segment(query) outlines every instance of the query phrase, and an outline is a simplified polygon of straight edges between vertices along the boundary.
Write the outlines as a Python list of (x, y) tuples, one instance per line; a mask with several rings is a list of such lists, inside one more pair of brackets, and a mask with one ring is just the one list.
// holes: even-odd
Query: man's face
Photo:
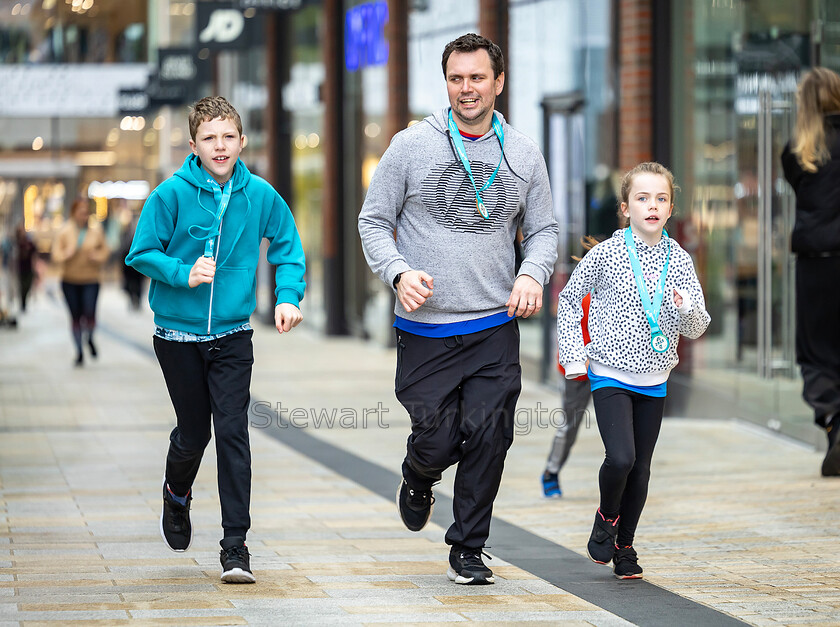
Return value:
[(461, 130), (483, 134), (489, 130), (496, 96), (500, 94), (504, 85), (504, 73), (494, 79), (490, 56), (484, 48), (471, 52), (452, 52), (447, 62), (446, 80), (449, 99), (455, 121)]
[(194, 154), (198, 156), (204, 169), (220, 184), (226, 183), (233, 171), (235, 164), (244, 145), (245, 135), (240, 135), (234, 122), (230, 119), (217, 118), (202, 122), (197, 128), (195, 140), (190, 139), (190, 146)]

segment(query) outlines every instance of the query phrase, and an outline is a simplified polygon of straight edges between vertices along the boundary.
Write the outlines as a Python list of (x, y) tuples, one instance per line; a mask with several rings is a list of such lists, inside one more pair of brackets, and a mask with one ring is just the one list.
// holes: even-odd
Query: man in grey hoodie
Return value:
[[(493, 584), (493, 572), (482, 562), (482, 550), (488, 537), (493, 504), (500, 484), (506, 453), (512, 442), (514, 413), (521, 386), (517, 316), (528, 317), (541, 310), (543, 293), (556, 259), (558, 233), (544, 159), (535, 143), (508, 125), (493, 103), (504, 87), (504, 61), (500, 48), (483, 37), (469, 33), (447, 44), (441, 60), (451, 106), (396, 134), (377, 167), (359, 217), (359, 232), (370, 269), (396, 291), (397, 366), (395, 392), (413, 422), (396, 502), (406, 528), (419, 532), (430, 519), (434, 499), (432, 489), (444, 470), (457, 463), (453, 504), (454, 521), (445, 538), (450, 547), (448, 577), (460, 584)], [(522, 232), (523, 260), (515, 273), (515, 244), (518, 227)]]

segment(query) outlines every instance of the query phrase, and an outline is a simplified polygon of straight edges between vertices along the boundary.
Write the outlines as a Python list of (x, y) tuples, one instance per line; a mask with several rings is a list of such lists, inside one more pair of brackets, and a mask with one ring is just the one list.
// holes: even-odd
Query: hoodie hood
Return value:
[[(201, 162), (197, 155), (191, 154), (187, 156), (181, 167), (173, 174), (196, 187), (212, 193), (220, 186), (207, 171), (201, 166)], [(232, 176), (233, 184), (232, 190), (235, 192), (245, 187), (251, 178), (251, 174), (241, 159), (237, 159), (234, 168)]]

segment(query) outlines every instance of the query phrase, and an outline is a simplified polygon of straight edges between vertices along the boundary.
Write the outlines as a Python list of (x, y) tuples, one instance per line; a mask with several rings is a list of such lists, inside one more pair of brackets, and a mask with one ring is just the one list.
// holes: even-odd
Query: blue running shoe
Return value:
[(544, 496), (547, 498), (558, 498), (562, 496), (562, 491), (560, 487), (558, 474), (545, 471), (542, 477), (542, 483)]

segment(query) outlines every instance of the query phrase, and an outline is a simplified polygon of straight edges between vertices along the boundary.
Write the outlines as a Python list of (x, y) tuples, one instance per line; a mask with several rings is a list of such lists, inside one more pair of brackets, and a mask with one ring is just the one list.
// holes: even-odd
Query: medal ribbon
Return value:
[(663, 230), (663, 235), (668, 241), (665, 263), (658, 282), (652, 303), (648, 293), (639, 259), (635, 242), (630, 227), (626, 227), (624, 235), (631, 266), (644, 311), (651, 329), (651, 336), (664, 335), (658, 324), (658, 320), (661, 310), (661, 305), (663, 300), (665, 283), (670, 257), (671, 248), (669, 236)]
[(453, 142), (455, 144), (456, 152), (466, 171), (475, 192), (478, 212), (486, 219), (489, 219), (489, 212), (486, 208), (481, 198), (480, 194), (491, 186), (499, 170), (504, 158), (504, 135), (502, 125), (498, 117), (493, 113), (492, 127), (499, 141), (502, 154), (501, 154), (499, 163), (486, 183), (478, 190), (466, 152), (462, 136), (453, 118), (451, 108), (450, 108), (448, 119), (448, 125)]
[(219, 204), (218, 212), (215, 217), (214, 226), (216, 232), (205, 241), (205, 246), (204, 257), (214, 257), (214, 251), (215, 239), (219, 233), (222, 219), (229, 203), (232, 191), (232, 176), (223, 190)]

